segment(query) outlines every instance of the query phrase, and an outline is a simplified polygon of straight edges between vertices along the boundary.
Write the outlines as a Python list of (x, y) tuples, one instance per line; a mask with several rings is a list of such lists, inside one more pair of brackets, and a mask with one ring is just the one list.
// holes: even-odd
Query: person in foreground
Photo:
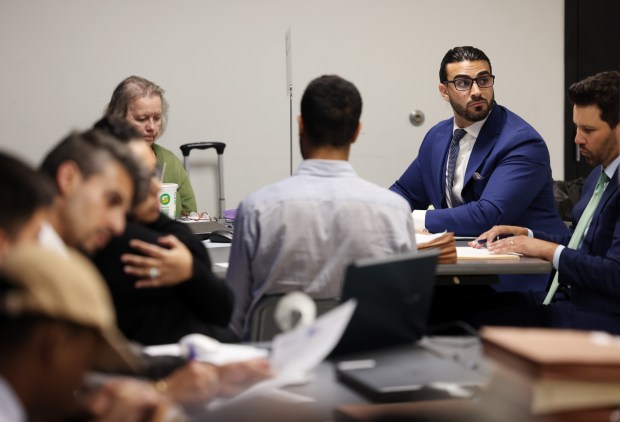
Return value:
[[(83, 132), (70, 134), (50, 151), (41, 163), (41, 171), (51, 177), (56, 191), (56, 196), (48, 213), (49, 223), (43, 224), (38, 240), (41, 244), (62, 254), (67, 254), (70, 247), (91, 255), (107, 245), (111, 237), (121, 235), (126, 228), (126, 215), (133, 205), (139, 204), (145, 199), (151, 178), (130, 148), (108, 133), (96, 129)], [(226, 367), (217, 367), (196, 362), (188, 362), (183, 358), (153, 359), (141, 354), (142, 348), (136, 347), (136, 353), (144, 365), (139, 375), (157, 380), (157, 392), (183, 405), (210, 400), (225, 391), (251, 384), (270, 375), (268, 365), (260, 360)], [(144, 405), (143, 395), (147, 400), (153, 388), (152, 384), (128, 378), (117, 381), (106, 382), (91, 395), (91, 403), (113, 403), (126, 397), (133, 397), (135, 402), (127, 405), (132, 408)]]
[(176, 343), (185, 335), (199, 333), (224, 341), (233, 307), (233, 296), (223, 280), (217, 278), (211, 270), (211, 261), (204, 246), (185, 224), (172, 220), (160, 212), (159, 197), (160, 183), (155, 171), (156, 163), (148, 145), (126, 121), (105, 117), (95, 124), (96, 128), (111, 134), (121, 142), (125, 143), (151, 174), (150, 189), (145, 198), (132, 209), (125, 231), (119, 236), (113, 236), (107, 246), (93, 256), (93, 260), (104, 276), (112, 294), (120, 329), (128, 338), (145, 345)]
[[(526, 225), (535, 229), (545, 229), (554, 234), (564, 235), (567, 231), (555, 208), (549, 154), (546, 144), (533, 127), (511, 111), (495, 102), (493, 73), (490, 60), (483, 51), (471, 46), (449, 49), (442, 60), (439, 72), (439, 93), (452, 107), (454, 116), (435, 125), (425, 136), (417, 157), (401, 177), (390, 188), (408, 201), (413, 211), (415, 225), (418, 230), (425, 229), (434, 233), (449, 231), (461, 236), (476, 236), (497, 224)], [(426, 210), (431, 204), (435, 209)]]
[(301, 155), (304, 159), (292, 177), (261, 189), (245, 198), (238, 207), (227, 282), (235, 294), (235, 305), (231, 327), (243, 340), (249, 337), (250, 314), (263, 295), (281, 294), (294, 290), (302, 290), (314, 298), (334, 298), (339, 296), (346, 266), (356, 258), (390, 255), (415, 249), (415, 234), (408, 204), (402, 198), (386, 189), (359, 178), (348, 161), (351, 145), (357, 140), (361, 127), (359, 120), (362, 109), (362, 100), (357, 88), (351, 83), (333, 74), (314, 79), (306, 88), (301, 101), (301, 115), (298, 119)]
[(0, 151), (0, 195), (5, 205), (0, 208), (0, 267), (4, 261), (6, 255), (10, 250), (19, 245), (36, 242), (38, 238), (41, 227), (46, 220), (46, 214), (54, 199), (53, 189), (49, 180), (21, 161), (5, 153)]
[(165, 171), (162, 183), (174, 183), (178, 185), (177, 192), (177, 208), (176, 217), (180, 216), (183, 211), (187, 214), (197, 210), (194, 192), (189, 178), (180, 161), (173, 152), (156, 143), (157, 139), (163, 134), (166, 128), (168, 115), (168, 104), (164, 96), (164, 91), (161, 87), (146, 79), (138, 76), (130, 76), (120, 82), (113, 92), (111, 99), (104, 112), (104, 116), (125, 119), (136, 128), (151, 147), (157, 159), (157, 165), (160, 171)]
[[(61, 420), (73, 414), (76, 408), (75, 392), (82, 388), (84, 375), (89, 369), (112, 370), (134, 370), (137, 364), (126, 342), (116, 327), (111, 301), (104, 283), (94, 266), (78, 252), (70, 250), (63, 254), (33, 245), (23, 245), (12, 249), (0, 271), (0, 401), (2, 405), (2, 421), (50, 421)], [(138, 416), (134, 419), (124, 413), (125, 420), (152, 420), (155, 413), (171, 404), (152, 389), (150, 395), (142, 394), (142, 405), (131, 409)], [(115, 413), (106, 413), (105, 418), (99, 419), (97, 414), (91, 414), (92, 420), (109, 420)], [(118, 410), (118, 401), (113, 407)]]
[[(579, 147), (581, 155), (592, 165), (596, 166), (585, 181), (582, 196), (573, 209), (572, 236), (559, 236), (523, 227), (509, 226), (498, 226), (480, 235), (479, 239), (486, 239), (489, 250), (500, 253), (515, 252), (544, 259), (551, 262), (557, 271), (550, 288), (542, 304), (487, 311), (472, 315), (468, 320), (476, 325), (505, 325), (542, 326), (602, 330), (620, 334), (620, 191), (618, 184), (620, 157), (620, 71), (611, 71), (597, 74), (574, 84), (569, 88), (568, 96), (573, 105), (573, 118), (576, 128), (575, 142)], [(494, 241), (499, 234), (512, 234), (516, 236)]]

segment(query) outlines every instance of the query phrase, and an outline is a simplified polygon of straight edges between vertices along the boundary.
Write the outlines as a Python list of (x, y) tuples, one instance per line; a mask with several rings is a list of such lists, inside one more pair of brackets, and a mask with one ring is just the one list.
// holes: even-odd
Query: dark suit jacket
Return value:
[[(596, 210), (581, 246), (578, 250), (564, 249), (560, 257), (559, 266), (560, 270), (559, 281), (561, 285), (570, 285), (570, 297), (574, 305), (594, 310), (620, 314), (620, 189), (618, 185), (618, 170), (616, 170), (607, 187)], [(597, 181), (602, 170), (600, 166), (592, 171), (585, 182), (581, 198), (573, 210), (573, 228), (576, 226), (593, 193)], [(571, 236), (557, 237), (538, 232), (534, 232), (535, 237), (567, 245)]]
[(558, 215), (555, 205), (548, 149), (540, 135), (525, 121), (502, 106), (495, 104), (476, 141), (467, 166), (462, 194), (464, 205), (454, 208), (447, 208), (445, 193), (447, 156), (452, 135), (453, 118), (440, 122), (428, 132), (421, 145), (418, 156), (401, 177), (390, 189), (407, 199), (412, 209), (426, 209), (432, 204), (435, 209), (426, 212), (426, 228), (432, 232), (451, 231), (458, 235), (476, 236), (497, 224), (516, 225), (557, 234), (568, 234), (568, 230)]

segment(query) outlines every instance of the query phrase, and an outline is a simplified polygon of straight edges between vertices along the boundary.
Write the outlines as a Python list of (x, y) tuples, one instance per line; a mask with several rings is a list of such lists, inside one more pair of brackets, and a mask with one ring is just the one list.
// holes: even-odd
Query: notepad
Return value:
[(520, 258), (521, 254), (511, 253), (497, 254), (492, 252), (485, 248), (479, 249), (474, 248), (467, 246), (457, 247), (457, 260), (486, 260), (490, 259), (497, 260), (515, 260)]

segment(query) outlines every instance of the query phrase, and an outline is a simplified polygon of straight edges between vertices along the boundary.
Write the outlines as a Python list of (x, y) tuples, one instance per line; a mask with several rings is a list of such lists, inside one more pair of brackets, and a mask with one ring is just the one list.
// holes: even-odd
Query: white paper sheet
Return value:
[(357, 304), (355, 300), (351, 299), (345, 303), (320, 316), (312, 325), (298, 328), (289, 332), (282, 333), (275, 337), (272, 343), (271, 366), (274, 377), (257, 384), (235, 397), (226, 401), (220, 400), (209, 405), (210, 408), (227, 405), (246, 398), (256, 396), (270, 395), (270, 391), (287, 385), (306, 382), (311, 371), (322, 362), (338, 343), (350, 320)]
[(518, 259), (521, 255), (516, 253), (512, 253), (496, 254), (492, 252), (485, 248), (478, 249), (467, 246), (462, 247), (457, 247), (457, 259), (469, 260), (482, 259)]
[(445, 234), (445, 232), (440, 232), (442, 233), (436, 233), (432, 234), (428, 233), (415, 233), (416, 243), (416, 244), (420, 244), (429, 242)]

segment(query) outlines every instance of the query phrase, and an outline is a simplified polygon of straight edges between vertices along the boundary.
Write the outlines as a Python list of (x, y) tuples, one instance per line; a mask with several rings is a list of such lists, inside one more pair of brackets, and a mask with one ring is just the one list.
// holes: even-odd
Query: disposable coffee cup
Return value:
[(159, 195), (160, 211), (169, 217), (173, 219), (176, 217), (176, 213), (177, 193), (178, 184), (174, 183), (162, 183)]

